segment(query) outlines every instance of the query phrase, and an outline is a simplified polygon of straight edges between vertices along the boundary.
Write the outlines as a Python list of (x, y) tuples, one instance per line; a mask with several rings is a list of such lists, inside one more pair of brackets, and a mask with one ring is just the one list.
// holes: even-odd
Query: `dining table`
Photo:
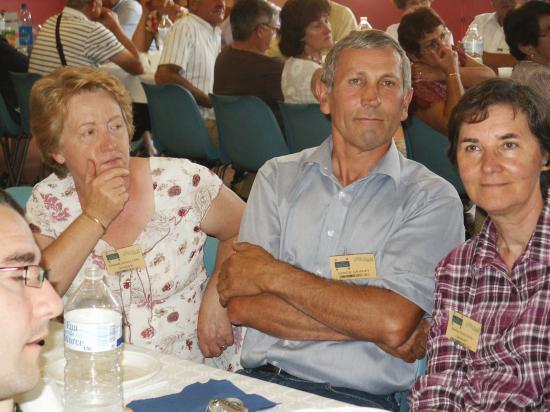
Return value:
[(155, 80), (154, 78), (160, 57), (160, 51), (150, 51), (146, 53), (140, 53), (140, 60), (144, 69), (144, 73), (140, 75), (134, 75), (127, 72), (115, 63), (111, 62), (106, 63), (100, 66), (100, 68), (117, 77), (123, 84), (130, 94), (133, 103), (147, 104), (146, 96), (141, 83), (155, 84)]
[[(128, 367), (137, 367), (128, 379), (123, 381), (123, 394), (125, 406), (133, 400), (154, 398), (177, 393), (189, 385), (197, 383), (205, 383), (211, 380), (227, 380), (245, 393), (260, 395), (277, 404), (272, 410), (278, 412), (303, 411), (373, 411), (373, 408), (360, 408), (345, 403), (275, 384), (219, 369), (204, 364), (182, 359), (170, 354), (161, 353), (126, 343), (122, 354), (130, 361)], [(63, 324), (53, 321), (50, 324), (50, 333), (43, 348), (40, 361), (42, 378), (40, 383), (36, 389), (19, 398), (24, 412), (61, 412), (62, 398), (64, 354)], [(124, 374), (125, 363), (123, 359), (122, 368)], [(46, 402), (48, 407), (44, 408)]]

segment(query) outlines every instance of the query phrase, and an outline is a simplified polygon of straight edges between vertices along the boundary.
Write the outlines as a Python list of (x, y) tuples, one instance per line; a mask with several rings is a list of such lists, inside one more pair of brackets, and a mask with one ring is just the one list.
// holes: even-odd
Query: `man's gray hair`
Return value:
[(401, 62), (401, 71), (404, 95), (408, 93), (412, 86), (411, 79), (411, 63), (405, 52), (401, 47), (397, 41), (383, 31), (375, 30), (366, 30), (364, 31), (352, 31), (347, 36), (336, 43), (329, 52), (326, 58), (321, 79), (329, 89), (332, 89), (335, 73), (339, 57), (343, 50), (348, 48), (357, 49), (372, 49), (393, 48), (400, 58)]
[(232, 9), (230, 17), (230, 21), (233, 38), (236, 41), (245, 41), (249, 39), (260, 24), (264, 24), (271, 26), (275, 10), (271, 4), (265, 0), (238, 0)]

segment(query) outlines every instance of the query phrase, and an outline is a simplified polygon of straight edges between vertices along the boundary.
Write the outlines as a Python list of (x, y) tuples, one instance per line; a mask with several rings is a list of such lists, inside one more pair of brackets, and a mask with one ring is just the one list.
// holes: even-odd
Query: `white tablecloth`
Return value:
[(109, 62), (101, 66), (101, 68), (118, 78), (122, 82), (129, 92), (134, 103), (148, 103), (141, 84), (143, 82), (151, 84), (155, 84), (154, 77), (156, 69), (158, 65), (159, 54), (157, 53), (143, 53), (139, 55), (144, 68), (144, 74), (138, 76), (130, 74), (114, 63)]
[[(198, 382), (204, 383), (211, 379), (228, 380), (245, 392), (259, 394), (274, 402), (280, 403), (274, 410), (278, 412), (287, 412), (310, 408), (325, 410), (343, 407), (347, 410), (370, 410), (368, 409), (351, 407), (344, 403), (274, 384), (213, 368), (205, 365), (183, 360), (170, 355), (165, 355), (131, 345), (126, 345), (127, 349), (153, 355), (161, 361), (161, 370), (148, 380), (133, 387), (125, 393), (124, 400), (125, 404), (137, 399), (144, 399), (167, 395), (179, 392), (187, 385)], [(48, 363), (63, 357), (63, 329), (61, 324), (52, 322), (50, 334), (41, 356), (41, 362), (43, 370)], [(50, 384), (56, 385), (45, 376), (43, 379)]]

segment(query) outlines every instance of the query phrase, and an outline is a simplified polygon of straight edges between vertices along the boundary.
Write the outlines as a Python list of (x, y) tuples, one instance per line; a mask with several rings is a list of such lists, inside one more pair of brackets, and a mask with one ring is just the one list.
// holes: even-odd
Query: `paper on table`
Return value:
[(216, 398), (238, 398), (243, 402), (250, 412), (261, 411), (274, 407), (276, 404), (259, 395), (251, 394), (247, 394), (238, 388), (232, 383), (226, 380), (211, 380), (205, 383), (196, 383), (186, 386), (180, 393), (151, 399), (134, 401), (127, 405), (135, 412), (158, 412), (162, 411), (179, 412), (204, 412), (209, 401)]

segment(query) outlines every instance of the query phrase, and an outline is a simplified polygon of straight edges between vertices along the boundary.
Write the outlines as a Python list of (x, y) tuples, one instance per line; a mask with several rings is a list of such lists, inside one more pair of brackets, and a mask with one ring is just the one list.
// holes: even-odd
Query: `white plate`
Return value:
[[(123, 389), (125, 390), (149, 379), (159, 372), (161, 368), (161, 362), (148, 354), (130, 350), (122, 350), (122, 361), (121, 365), (123, 384)], [(60, 385), (64, 385), (64, 375), (65, 359), (61, 358), (47, 363), (45, 369), (45, 375), (53, 380)]]

